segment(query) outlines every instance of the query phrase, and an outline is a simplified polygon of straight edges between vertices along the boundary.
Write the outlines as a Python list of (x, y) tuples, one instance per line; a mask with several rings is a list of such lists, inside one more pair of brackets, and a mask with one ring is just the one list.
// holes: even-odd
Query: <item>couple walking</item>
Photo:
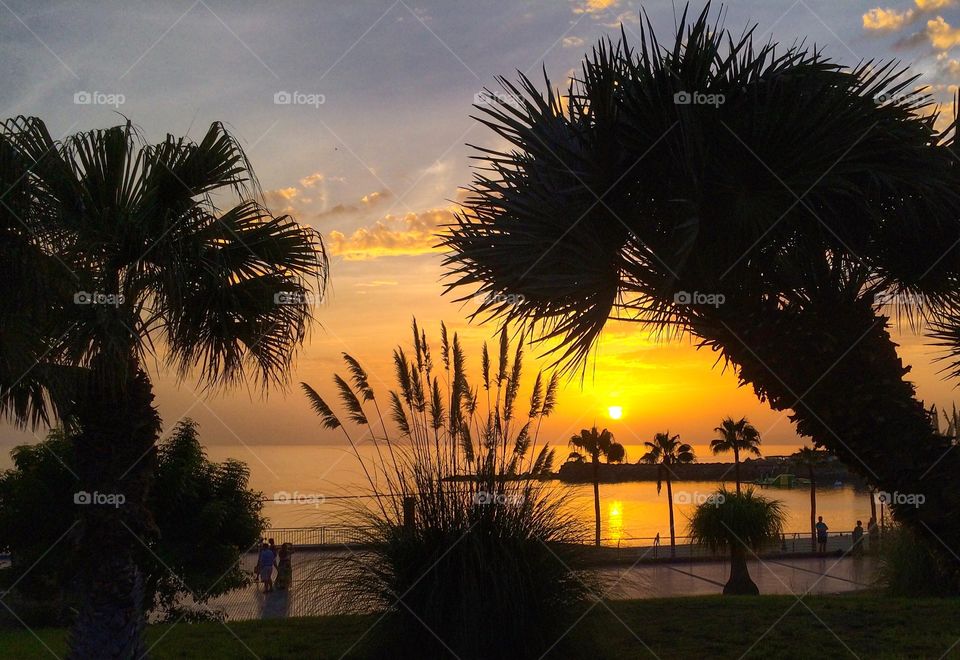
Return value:
[(275, 584), (276, 588), (283, 590), (288, 588), (292, 580), (292, 562), (293, 546), (289, 543), (282, 544), (278, 552), (273, 538), (266, 541), (262, 539), (256, 568), (254, 570), (256, 580), (264, 584), (264, 594), (273, 591), (274, 585), (273, 573), (276, 567), (277, 575)]

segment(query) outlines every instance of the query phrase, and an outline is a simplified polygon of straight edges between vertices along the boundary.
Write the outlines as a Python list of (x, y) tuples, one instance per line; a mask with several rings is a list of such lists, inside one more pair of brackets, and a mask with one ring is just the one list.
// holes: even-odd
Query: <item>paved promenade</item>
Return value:
[[(223, 610), (229, 620), (319, 615), (334, 613), (333, 597), (328, 588), (331, 562), (342, 560), (347, 551), (302, 550), (295, 555), (294, 581), (290, 590), (264, 594), (255, 586), (235, 591), (208, 603), (212, 608)], [(728, 563), (720, 561), (692, 561), (669, 563), (660, 561), (602, 567), (595, 569), (603, 586), (601, 596), (614, 600), (719, 594), (728, 575)], [(876, 565), (875, 560), (869, 556), (857, 558), (829, 555), (817, 557), (751, 560), (749, 566), (751, 575), (763, 594), (834, 594), (870, 588)], [(256, 559), (251, 554), (243, 559), (251, 572)]]

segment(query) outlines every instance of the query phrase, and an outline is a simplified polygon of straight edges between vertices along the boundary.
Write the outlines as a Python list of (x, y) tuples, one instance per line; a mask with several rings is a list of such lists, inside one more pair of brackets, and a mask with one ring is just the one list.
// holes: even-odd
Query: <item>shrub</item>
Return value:
[[(195, 604), (204, 605), (207, 600), (248, 583), (250, 577), (241, 569), (237, 558), (260, 538), (263, 528), (261, 495), (248, 489), (249, 470), (245, 464), (232, 460), (217, 464), (207, 460), (199, 441), (196, 422), (186, 419), (177, 424), (170, 436), (158, 446), (154, 485), (148, 498), (148, 507), (156, 526), (156, 538), (146, 539), (138, 560), (145, 579), (145, 608), (164, 618), (217, 618), (221, 615), (204, 607), (191, 609), (183, 600), (188, 593)], [(41, 444), (14, 448), (12, 455), (14, 467), (0, 475), (0, 546), (11, 552), (14, 580), (28, 568), (17, 585), (18, 612), (37, 613), (28, 623), (39, 625), (66, 624), (77, 603), (72, 577), (79, 573), (72, 547), (78, 524), (78, 507), (74, 499), (78, 481), (73, 477), (73, 439), (61, 430), (53, 430)]]
[(957, 587), (955, 566), (943, 566), (939, 555), (929, 545), (928, 541), (919, 537), (911, 531), (901, 527), (887, 528), (883, 537), (879, 555), (878, 580), (892, 596), (914, 597), (935, 596), (953, 596), (960, 595), (960, 588)]
[[(369, 522), (368, 551), (340, 564), (335, 576), (345, 609), (370, 608), (387, 610), (388, 619), (380, 628), (379, 649), (391, 657), (434, 657), (451, 653), (462, 658), (539, 657), (565, 632), (590, 586), (570, 548), (584, 539), (583, 532), (561, 508), (560, 493), (545, 488), (539, 480), (552, 469), (554, 452), (545, 445), (537, 450), (539, 425), (554, 409), (558, 383), (555, 375), (547, 379), (538, 372), (529, 399), (521, 403), (522, 339), (512, 351), (506, 332), (501, 332), (497, 362), (492, 365), (487, 345), (482, 348), (479, 388), (473, 388), (468, 381), (465, 356), (456, 333), (449, 342), (446, 327), (441, 324), (442, 375), (435, 375), (430, 344), (414, 320), (413, 360), (400, 347), (393, 353), (398, 389), (389, 393), (391, 417), (397, 432), (389, 431), (381, 416), (377, 432), (369, 421), (367, 409), (380, 410), (366, 373), (354, 358), (344, 354), (352, 382), (334, 376), (348, 420), (365, 429), (379, 456), (371, 464), (357, 455), (369, 477), (374, 506), (357, 513)], [(356, 449), (352, 434), (315, 390), (303, 384), (313, 406), (327, 428), (341, 428)], [(404, 505), (416, 501), (411, 517)]]

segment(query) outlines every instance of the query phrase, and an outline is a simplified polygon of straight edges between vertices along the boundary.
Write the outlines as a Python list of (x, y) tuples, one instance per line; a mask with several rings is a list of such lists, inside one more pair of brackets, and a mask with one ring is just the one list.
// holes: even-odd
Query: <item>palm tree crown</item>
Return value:
[(747, 453), (757, 456), (761, 456), (759, 447), (761, 440), (760, 434), (755, 427), (748, 422), (745, 417), (735, 422), (731, 417), (727, 417), (714, 431), (721, 437), (711, 440), (710, 447), (714, 454), (733, 452), (735, 464), (736, 488), (737, 492), (741, 491), (740, 460), (741, 453)]
[(761, 455), (760, 448), (761, 438), (758, 430), (744, 418), (736, 421), (729, 417), (713, 430), (720, 436), (710, 442), (710, 447), (714, 454), (729, 452), (747, 453), (757, 456)]
[[(282, 381), (310, 323), (313, 291), (323, 292), (327, 273), (326, 256), (318, 233), (286, 216), (274, 216), (258, 201), (259, 187), (239, 143), (216, 122), (197, 143), (172, 136), (157, 144), (146, 144), (131, 124), (81, 133), (55, 141), (40, 119), (17, 117), (0, 125), (0, 185), (9, 192), (0, 210), (0, 248), (4, 251), (1, 298), (24, 306), (0, 305), (0, 327), (30, 331), (0, 333), (4, 358), (0, 371), (0, 412), (20, 423), (45, 421), (61, 412), (63, 379), (75, 368), (124, 369), (130, 358), (139, 363), (158, 352), (181, 378), (194, 371), (209, 386), (231, 385), (253, 376), (264, 386)], [(40, 288), (44, 295), (30, 299), (30, 293)]]
[(649, 449), (639, 460), (644, 463), (660, 465), (662, 469), (658, 470), (657, 490), (659, 494), (662, 486), (662, 477), (664, 473), (671, 473), (670, 466), (678, 464), (691, 463), (695, 461), (695, 454), (691, 445), (679, 442), (679, 434), (671, 436), (668, 432), (655, 434), (653, 441), (643, 443)]
[(615, 441), (612, 433), (606, 429), (600, 431), (595, 427), (588, 429), (582, 429), (580, 434), (572, 436), (569, 442), (570, 446), (581, 450), (593, 458), (593, 460), (598, 460), (602, 457), (606, 457), (608, 461), (617, 462), (624, 459), (625, 451), (623, 446)]

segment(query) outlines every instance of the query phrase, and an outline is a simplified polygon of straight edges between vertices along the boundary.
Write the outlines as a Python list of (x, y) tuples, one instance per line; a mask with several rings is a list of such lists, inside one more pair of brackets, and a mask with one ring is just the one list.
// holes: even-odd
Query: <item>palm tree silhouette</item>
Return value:
[(671, 557), (676, 557), (675, 530), (675, 521), (674, 517), (672, 483), (673, 474), (672, 465), (692, 463), (696, 460), (692, 447), (688, 444), (680, 442), (678, 434), (672, 436), (668, 433), (657, 433), (652, 442), (648, 441), (643, 444), (649, 449), (639, 460), (643, 463), (658, 465), (657, 488), (658, 495), (661, 491), (662, 481), (666, 481), (669, 518)]
[(614, 441), (614, 435), (608, 430), (598, 431), (596, 427), (589, 429), (583, 429), (580, 434), (570, 437), (569, 445), (580, 450), (589, 456), (592, 464), (595, 518), (595, 545), (599, 547), (601, 540), (601, 516), (599, 492), (599, 465), (601, 457), (606, 457), (607, 462), (621, 462), (626, 454), (622, 445)]
[(812, 550), (816, 552), (817, 546), (817, 534), (816, 529), (817, 511), (816, 488), (816, 478), (815, 469), (824, 463), (827, 457), (827, 452), (822, 451), (809, 447), (803, 447), (792, 455), (792, 459), (798, 466), (806, 468), (810, 485), (810, 523)]
[(741, 452), (760, 456), (760, 448), (761, 438), (757, 429), (744, 418), (734, 421), (731, 417), (727, 417), (714, 430), (720, 437), (711, 441), (710, 447), (714, 455), (732, 451), (734, 455), (735, 469), (736, 492), (741, 493), (740, 458)]
[(763, 543), (780, 538), (786, 518), (786, 514), (780, 502), (755, 495), (752, 488), (740, 493), (730, 493), (722, 488), (718, 493), (697, 507), (689, 521), (690, 534), (694, 542), (707, 546), (714, 550), (729, 548), (731, 563), (730, 576), (722, 591), (726, 595), (759, 595), (759, 589), (750, 576), (746, 560), (748, 552), (759, 550)]
[[(927, 506), (898, 509), (898, 520), (940, 547), (960, 547), (960, 526), (952, 523), (960, 460), (949, 439), (932, 428), (877, 306), (892, 299), (904, 317), (929, 319), (933, 337), (948, 348), (954, 374), (960, 370), (960, 221), (956, 126), (938, 130), (937, 113), (920, 113), (934, 101), (924, 93), (903, 92), (915, 80), (891, 63), (865, 62), (849, 69), (804, 45), (754, 44), (752, 27), (740, 34), (713, 23), (709, 2), (697, 19), (682, 18), (673, 43), (664, 46), (646, 25), (639, 46), (608, 40), (596, 45), (562, 98), (548, 82), (545, 92), (524, 76), (517, 85), (501, 79), (511, 102), (484, 107), (482, 121), (509, 144), (499, 152), (482, 152), (466, 207), (444, 239), (451, 287), (476, 288), (477, 313), (539, 330), (568, 370), (583, 366), (609, 318), (624, 318), (670, 337), (688, 334), (715, 351), (775, 410), (792, 409), (799, 433), (812, 438), (881, 490), (927, 492)], [(517, 305), (483, 299), (483, 293), (514, 293)], [(687, 103), (691, 91), (712, 95), (715, 104)]]
[(89, 571), (81, 579), (83, 600), (70, 636), (71, 657), (140, 657), (144, 654), (142, 578), (134, 558), (150, 541), (154, 528), (145, 510), (160, 426), (147, 367), (157, 357), (182, 380), (194, 372), (208, 389), (238, 384), (252, 378), (264, 388), (283, 383), (312, 318), (310, 292), (324, 288), (328, 265), (319, 234), (286, 216), (274, 216), (259, 201), (259, 188), (241, 147), (218, 122), (197, 142), (171, 136), (157, 144), (146, 144), (130, 124), (53, 139), (41, 119), (19, 117), (0, 124), (0, 186), (6, 192), (0, 212), (0, 411), (21, 426), (57, 420), (79, 429), (76, 445), (77, 492), (122, 494), (126, 502), (120, 507), (82, 506), (79, 550)]

